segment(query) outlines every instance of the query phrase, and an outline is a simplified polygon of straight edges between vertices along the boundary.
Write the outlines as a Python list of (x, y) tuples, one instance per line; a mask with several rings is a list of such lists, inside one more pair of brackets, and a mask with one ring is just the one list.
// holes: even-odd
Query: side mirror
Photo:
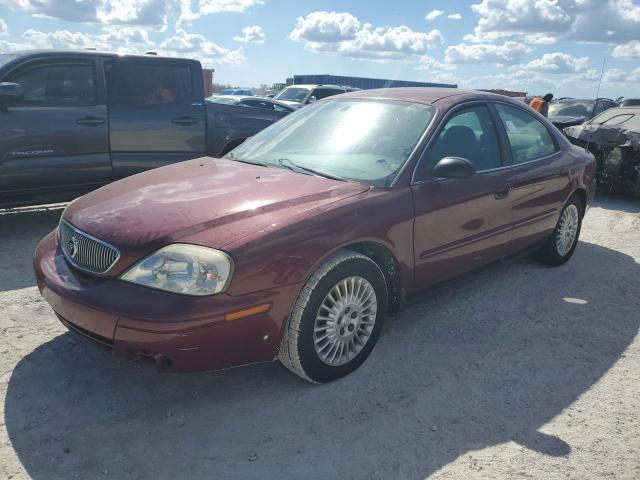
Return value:
[(312, 103), (318, 100), (317, 99), (315, 96), (310, 96), (307, 101), (307, 103)]
[(464, 179), (472, 177), (476, 171), (474, 166), (469, 160), (459, 157), (444, 157), (433, 168), (434, 175), (439, 178), (452, 179)]
[(23, 99), (23, 94), (21, 85), (16, 83), (8, 82), (0, 82), (0, 104), (6, 105), (7, 104), (15, 101), (19, 101)]

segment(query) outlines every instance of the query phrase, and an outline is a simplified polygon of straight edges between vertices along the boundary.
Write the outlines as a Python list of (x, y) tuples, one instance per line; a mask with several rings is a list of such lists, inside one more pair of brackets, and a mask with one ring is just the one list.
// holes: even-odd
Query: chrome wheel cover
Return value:
[(355, 358), (362, 350), (371, 336), (376, 321), (377, 305), (377, 298), (373, 286), (364, 278), (357, 276), (352, 276), (339, 281), (324, 298), (317, 313), (314, 325), (314, 342), (315, 350), (320, 360), (325, 364), (331, 366), (339, 366), (344, 365)]
[(558, 227), (556, 238), (556, 245), (559, 256), (566, 256), (571, 250), (576, 240), (579, 223), (579, 211), (575, 204), (569, 204), (562, 213)]

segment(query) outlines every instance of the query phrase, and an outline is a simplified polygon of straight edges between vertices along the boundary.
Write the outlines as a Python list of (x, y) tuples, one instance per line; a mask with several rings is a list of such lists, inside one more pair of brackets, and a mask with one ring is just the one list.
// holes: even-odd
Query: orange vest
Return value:
[(529, 104), (530, 107), (540, 113), (541, 113), (541, 108), (544, 102), (544, 100), (540, 98), (533, 98)]

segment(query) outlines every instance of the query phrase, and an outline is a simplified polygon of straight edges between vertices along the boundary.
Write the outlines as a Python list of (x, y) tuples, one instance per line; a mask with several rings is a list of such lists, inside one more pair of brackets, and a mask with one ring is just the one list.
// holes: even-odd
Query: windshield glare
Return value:
[(573, 116), (577, 116), (590, 117), (594, 107), (595, 102), (587, 100), (578, 100), (574, 101), (570, 101), (552, 102), (549, 107), (548, 117)]
[(286, 88), (273, 98), (280, 100), (300, 102), (303, 102), (307, 95), (308, 95), (309, 91), (308, 89), (300, 88)]
[(351, 99), (347, 100), (329, 100), (308, 106), (288, 116), (252, 137), (228, 154), (226, 158), (262, 163), (281, 168), (283, 161), (345, 179), (378, 186), (390, 185), (400, 169), (406, 161), (433, 117), (436, 109), (429, 105), (392, 101)]

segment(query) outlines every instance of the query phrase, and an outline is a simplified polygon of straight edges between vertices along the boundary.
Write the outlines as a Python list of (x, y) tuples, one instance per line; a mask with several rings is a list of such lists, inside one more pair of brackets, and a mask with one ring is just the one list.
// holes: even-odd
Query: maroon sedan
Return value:
[(113, 183), (69, 204), (57, 229), (41, 241), (34, 262), (40, 292), (68, 329), (130, 359), (150, 358), (163, 367), (179, 370), (211, 370), (276, 359), (308, 381), (326, 382), (350, 373), (366, 359), (377, 341), (386, 315), (397, 312), (407, 294), (493, 261), (531, 249), (542, 262), (561, 266), (576, 249), (582, 219), (595, 191), (593, 156), (569, 143), (551, 123), (521, 103), (502, 96), (462, 90), (421, 88), (361, 91), (333, 97), (301, 109), (253, 137), (221, 159), (202, 158), (161, 168)]

